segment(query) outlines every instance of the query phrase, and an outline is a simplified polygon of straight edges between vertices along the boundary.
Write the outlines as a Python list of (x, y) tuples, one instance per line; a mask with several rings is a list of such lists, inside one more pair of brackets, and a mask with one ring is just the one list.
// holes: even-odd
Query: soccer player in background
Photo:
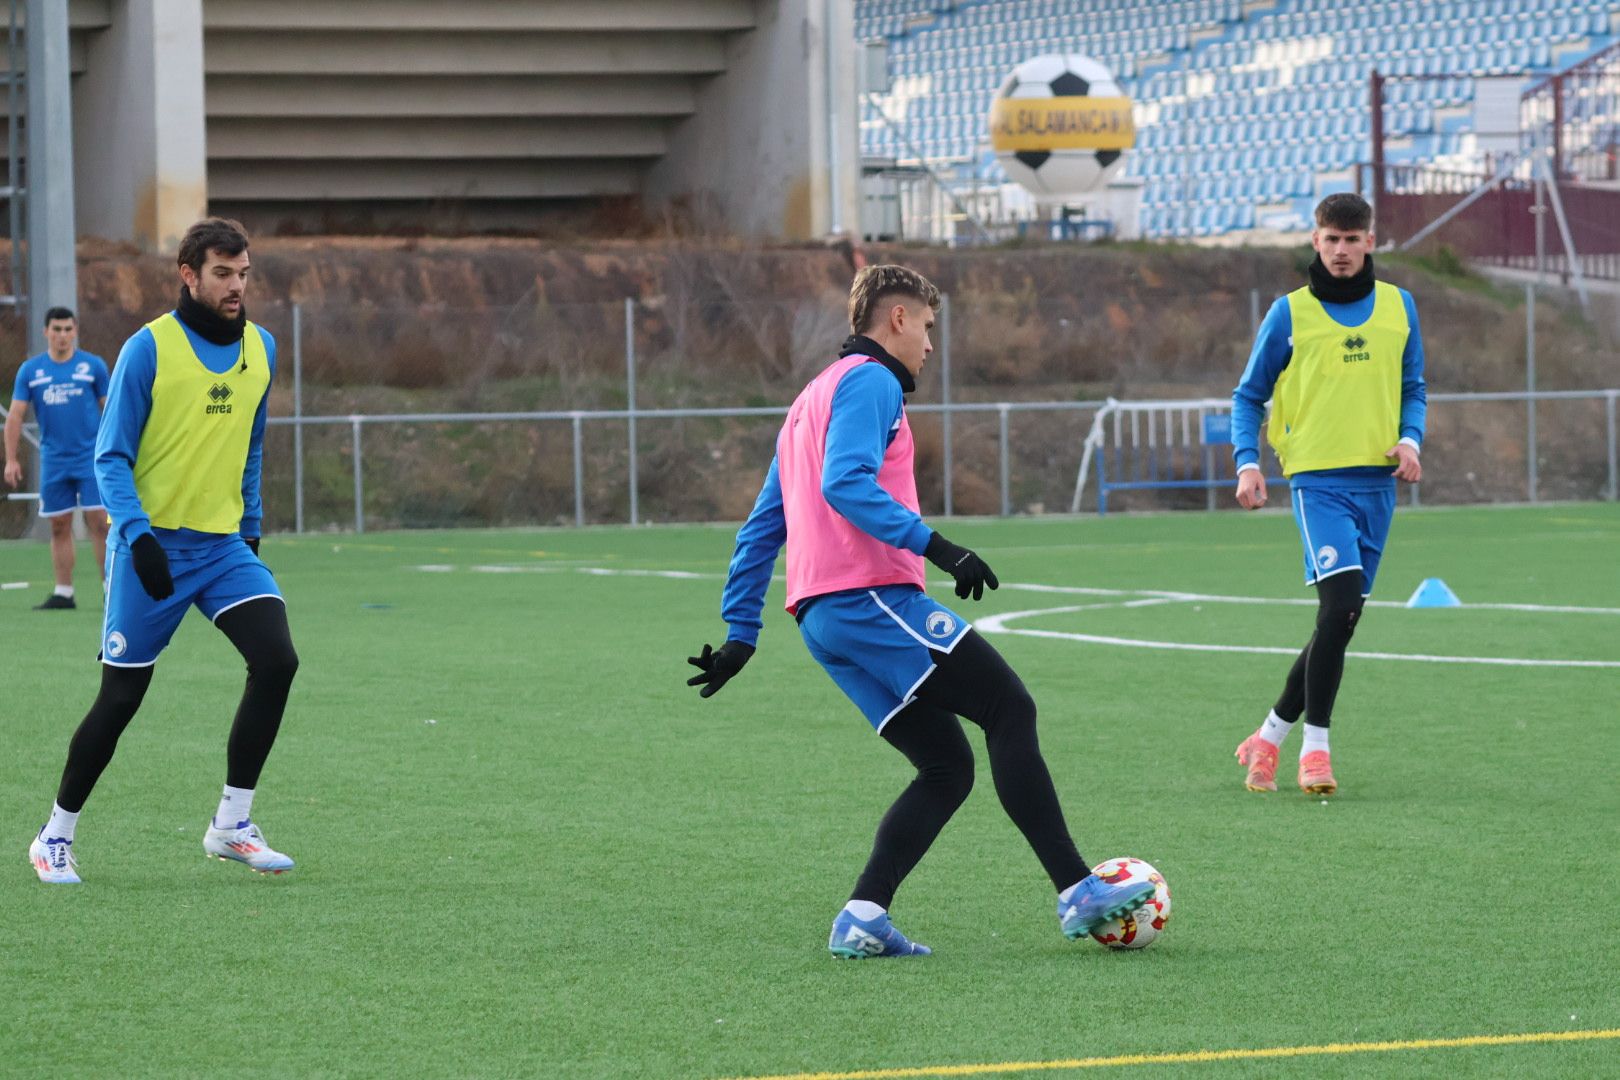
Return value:
[(922, 955), (931, 951), (902, 934), (887, 914), (896, 890), (967, 796), (973, 784), (974, 756), (957, 717), (965, 717), (984, 729), (996, 793), (1058, 890), (1057, 911), (1062, 931), (1072, 939), (1143, 903), (1154, 891), (1150, 883), (1112, 885), (1093, 875), (1072, 841), (1036, 737), (1036, 704), (1009, 665), (966, 621), (925, 594), (924, 558), (953, 577), (957, 597), (979, 599), (999, 582), (983, 559), (932, 530), (919, 516), (913, 465), (913, 439), (903, 403), (932, 348), (929, 335), (941, 296), (928, 280), (899, 265), (866, 266), (856, 274), (848, 302), (852, 331), (836, 360), (805, 387), (790, 409), (757, 502), (738, 534), (721, 605), (729, 636), (722, 647), (688, 659), (702, 671), (688, 681), (707, 699), (737, 674), (755, 651), (765, 595), (780, 548), (787, 545), (787, 604), (811, 653), (882, 737), (916, 766), (916, 776), (879, 823), (873, 850), (847, 904), (833, 922), (828, 948), (839, 957)]
[(1317, 588), (1318, 606), (1314, 632), (1287, 675), (1281, 695), (1259, 728), (1235, 751), (1250, 791), (1274, 791), (1280, 745), (1303, 713), (1305, 720), (1298, 785), (1309, 794), (1332, 794), (1338, 789), (1330, 762), (1329, 727), (1349, 643), (1373, 586), (1395, 509), (1397, 479), (1416, 484), (1421, 479), (1420, 453), (1426, 414), (1423, 349), (1415, 303), (1408, 292), (1374, 278), (1372, 208), (1356, 194), (1329, 195), (1316, 207), (1309, 284), (1275, 301), (1261, 325), (1246, 370), (1234, 391), (1232, 432), (1238, 477), (1236, 501), (1251, 511), (1267, 503), (1266, 483), (1259, 461), (1258, 433), (1268, 398), (1273, 402), (1267, 433), (1290, 484), (1293, 513), (1303, 542), (1306, 583)]
[(70, 743), (66, 765), (48, 821), (30, 846), (30, 859), (42, 882), (78, 883), (73, 845), (79, 814), (150, 684), (154, 664), (191, 604), (222, 630), (247, 663), (247, 682), (228, 740), (225, 790), (202, 842), (207, 855), (241, 862), (262, 873), (291, 869), (294, 860), (270, 848), (250, 816), (257, 780), (276, 736), (297, 665), (280, 590), (258, 553), (262, 516), (260, 492), (262, 443), (276, 353), (273, 337), (245, 318), (244, 297), (249, 281), (248, 238), (237, 223), (213, 217), (193, 225), (181, 241), (178, 261), (182, 287), (177, 308), (147, 324), (125, 343), (112, 378), (107, 411), (95, 446), (97, 478), (112, 520), (100, 692)]
[(5, 482), (15, 490), (24, 479), (19, 453), (22, 425), (31, 404), (40, 429), (40, 482), (39, 515), (49, 520), (55, 589), (35, 610), (70, 610), (76, 607), (72, 574), (75, 563), (73, 516), (75, 508), (81, 510), (103, 576), (108, 525), (94, 475), (93, 457), (97, 430), (108, 392), (109, 372), (101, 357), (77, 349), (78, 327), (73, 311), (55, 306), (45, 314), (47, 352), (28, 359), (17, 372), (12, 401), (4, 423)]

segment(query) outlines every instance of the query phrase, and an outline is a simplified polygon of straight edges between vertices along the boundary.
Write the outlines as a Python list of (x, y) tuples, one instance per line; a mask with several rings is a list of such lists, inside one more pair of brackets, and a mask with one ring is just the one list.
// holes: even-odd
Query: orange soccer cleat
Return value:
[(1248, 790), (1258, 792), (1276, 792), (1275, 776), (1278, 763), (1278, 748), (1262, 737), (1258, 730), (1242, 742), (1235, 753), (1238, 762), (1248, 768), (1244, 784)]
[(1300, 788), (1307, 794), (1332, 795), (1337, 791), (1337, 784), (1332, 772), (1330, 756), (1327, 751), (1318, 750), (1303, 755), (1300, 760), (1298, 779)]

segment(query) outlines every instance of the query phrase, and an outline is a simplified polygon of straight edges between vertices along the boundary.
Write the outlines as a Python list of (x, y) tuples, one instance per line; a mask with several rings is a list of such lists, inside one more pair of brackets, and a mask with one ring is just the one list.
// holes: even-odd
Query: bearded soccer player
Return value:
[(112, 521), (100, 692), (71, 741), (65, 768), (50, 818), (30, 846), (30, 859), (42, 882), (78, 883), (73, 845), (79, 814), (149, 686), (158, 657), (192, 604), (221, 630), (247, 663), (247, 683), (228, 739), (226, 784), (202, 843), (206, 854), (276, 874), (293, 867), (293, 860), (269, 847), (250, 814), (260, 772), (275, 740), (297, 664), (280, 589), (258, 554), (262, 516), (260, 492), (262, 443), (276, 352), (273, 337), (245, 318), (244, 298), (250, 279), (249, 239), (237, 223), (215, 218), (192, 225), (181, 242), (178, 263), (182, 286), (178, 307), (152, 321), (125, 343), (113, 374), (106, 413), (96, 442), (96, 476)]
[(973, 783), (974, 757), (958, 716), (984, 729), (994, 784), (1004, 809), (1026, 838), (1058, 891), (1057, 912), (1062, 933), (1077, 939), (1099, 924), (1140, 906), (1154, 892), (1151, 883), (1110, 885), (1091, 873), (1071, 838), (1036, 737), (1036, 705), (1012, 668), (966, 621), (925, 594), (924, 558), (953, 577), (957, 597), (979, 599), (999, 583), (984, 559), (933, 531), (919, 516), (913, 465), (913, 439), (903, 404), (932, 349), (929, 335), (941, 298), (932, 283), (904, 267), (886, 265), (863, 268), (855, 277), (849, 304), (852, 331), (837, 360), (809, 383), (792, 404), (755, 507), (739, 532), (721, 605), (729, 636), (717, 651), (707, 645), (688, 661), (702, 670), (689, 681), (707, 699), (738, 673), (755, 651), (765, 596), (779, 550), (787, 545), (788, 606), (811, 653), (882, 737), (916, 767), (916, 776), (881, 820), (869, 861), (832, 927), (828, 948), (836, 956), (850, 958), (925, 955), (931, 950), (900, 933), (887, 914), (897, 889), (966, 797)]
[(1258, 434), (1268, 398), (1273, 404), (1267, 432), (1290, 484), (1292, 507), (1304, 548), (1305, 582), (1317, 590), (1318, 606), (1314, 632), (1287, 675), (1282, 694), (1262, 724), (1235, 751), (1251, 791), (1274, 791), (1280, 747), (1302, 714), (1305, 720), (1297, 784), (1308, 794), (1329, 795), (1337, 791), (1330, 755), (1329, 730), (1347, 649), (1373, 585), (1391, 525), (1396, 499), (1396, 480), (1418, 483), (1426, 413), (1423, 345), (1412, 295), (1374, 277), (1372, 208), (1356, 194), (1329, 195), (1316, 207), (1308, 285), (1276, 300), (1262, 323), (1247, 367), (1233, 395), (1232, 435), (1238, 475), (1237, 502), (1251, 511), (1266, 504), (1268, 490), (1259, 462)]

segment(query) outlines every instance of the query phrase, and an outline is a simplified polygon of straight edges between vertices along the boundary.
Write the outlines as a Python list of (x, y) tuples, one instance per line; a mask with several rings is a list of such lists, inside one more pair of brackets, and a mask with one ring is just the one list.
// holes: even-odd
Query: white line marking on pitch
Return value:
[[(1153, 596), (1176, 602), (1197, 602), (1316, 607), (1318, 602), (1312, 597), (1283, 598), (1206, 594), (1167, 590), (1136, 589), (1128, 590), (1008, 582), (1001, 585), (1002, 589), (1062, 595), (1103, 596)], [(1466, 602), (1462, 607), (1480, 610), (1504, 610), (1545, 613), (1620, 615), (1620, 608), (1565, 605), (1547, 605), (1512, 603)], [(1366, 606), (1398, 609), (1407, 607), (1403, 602), (1388, 600), (1369, 600)]]
[[(1014, 628), (1006, 625), (1010, 620), (1090, 609), (1091, 605), (1038, 609), (987, 616), (974, 620), (974, 625), (982, 634), (1005, 634), (1067, 640), (1087, 643), (1166, 650), (1296, 656), (1299, 648), (1173, 642), (1071, 632)], [(1501, 666), (1620, 669), (1620, 661), (1478, 657), (1351, 651), (1345, 655), (1356, 658), (1436, 663), (1472, 664)]]
[[(1042, 614), (1058, 614), (1092, 610), (1145, 607), (1176, 603), (1219, 603), (1276, 606), (1318, 606), (1314, 598), (1285, 598), (1206, 594), (1171, 590), (1121, 589), (1008, 582), (1000, 584), (1001, 589), (1046, 594), (1137, 599), (1007, 613), (974, 620), (985, 632), (1068, 638), (1079, 641), (1149, 648), (1293, 654), (1298, 650), (1274, 647), (1198, 645), (1188, 643), (1156, 642), (1092, 635), (1007, 628), (1004, 621)], [(591, 576), (723, 581), (727, 575), (712, 572), (536, 564), (481, 564), (465, 567), (472, 572), (498, 574), (579, 574)], [(1457, 657), (1353, 652), (1346, 654), (1362, 658), (1416, 660), (1431, 662), (1507, 664), (1530, 666), (1620, 667), (1620, 662)], [(1456, 610), (1493, 610), (1548, 614), (1620, 615), (1620, 608), (1610, 607), (1484, 602), (1467, 602)], [(427, 564), (414, 567), (420, 572), (441, 573), (462, 569), (448, 564)], [(1368, 600), (1366, 606), (1405, 610), (1407, 605), (1398, 601)], [(951, 582), (934, 582), (937, 587), (949, 588)], [(780, 583), (785, 579), (776, 574), (771, 580)]]

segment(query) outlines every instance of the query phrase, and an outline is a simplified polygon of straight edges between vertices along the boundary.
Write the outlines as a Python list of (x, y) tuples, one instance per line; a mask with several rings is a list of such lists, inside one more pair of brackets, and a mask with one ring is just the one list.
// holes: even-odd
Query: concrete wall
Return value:
[(365, 230), (411, 222), (430, 228), (532, 226), (547, 218), (547, 203), (640, 196), (651, 163), (666, 153), (671, 125), (697, 107), (697, 85), (724, 68), (726, 38), (754, 25), (755, 0), (600, 0), (587, 4), (558, 0), (298, 0), (204, 0), (210, 198), (214, 209), (239, 215), (251, 226)]
[(202, 50), (202, 0), (111, 0), (107, 27), (87, 38), (84, 70), (74, 85), (77, 214), (80, 233), (133, 242), (146, 250), (174, 251), (187, 226), (206, 214), (208, 192), (204, 115), (204, 77), (197, 60)]
[(183, 228), (208, 211), (239, 215), (256, 231), (288, 226), (333, 231), (411, 219), (429, 228), (469, 222), (519, 229), (539, 221), (551, 202), (640, 197), (655, 207), (675, 200), (705, 208), (723, 229), (764, 238), (807, 238), (856, 227), (858, 162), (852, 0), (437, 0), (74, 0), (76, 186), (80, 232), (170, 251)]
[(693, 200), (723, 228), (743, 235), (804, 239), (857, 228), (859, 167), (853, 0), (761, 0), (755, 28), (726, 42), (725, 71), (699, 89), (696, 112), (676, 126), (670, 137), (670, 150), (649, 173), (647, 193), (654, 201)]

